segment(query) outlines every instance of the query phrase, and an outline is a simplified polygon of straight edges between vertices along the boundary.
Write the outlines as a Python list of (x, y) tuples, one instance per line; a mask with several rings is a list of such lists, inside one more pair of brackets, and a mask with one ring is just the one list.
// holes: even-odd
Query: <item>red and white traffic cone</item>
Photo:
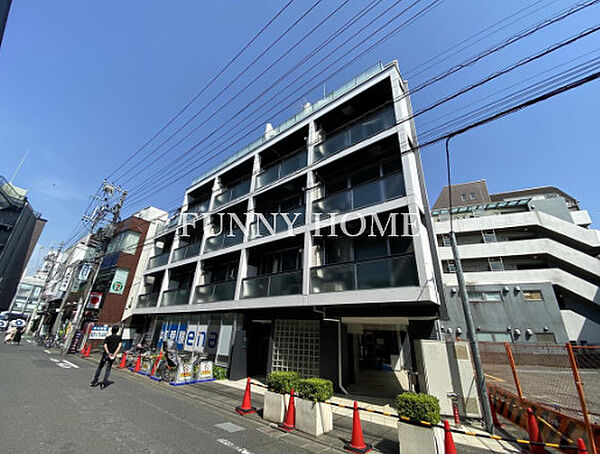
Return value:
[(576, 444), (577, 442), (577, 454), (588, 454), (588, 451), (584, 441), (582, 438), (578, 438)]
[(359, 453), (364, 453), (368, 452), (372, 450), (372, 445), (365, 443), (359, 414), (358, 405), (356, 401), (354, 401), (353, 420), (353, 424), (352, 437), (350, 442), (344, 445), (344, 449), (352, 452)]
[(527, 408), (528, 420), (527, 419), (528, 432), (530, 444), (530, 449), (531, 453), (536, 454), (545, 454), (545, 450), (543, 446), (530, 443), (533, 442), (540, 442), (541, 438), (539, 432), (539, 430), (535, 415), (531, 408)]
[(444, 420), (444, 427), (445, 435), (444, 442), (445, 450), (445, 454), (457, 454), (456, 448), (454, 443), (452, 434), (449, 422), (446, 420)]
[(138, 355), (135, 366), (133, 370), (133, 371), (137, 373), (138, 372), (141, 370), (141, 355)]
[(119, 364), (118, 368), (125, 368), (126, 366), (126, 361), (127, 353), (125, 352), (123, 352), (121, 358), (120, 364)]
[(290, 389), (290, 397), (287, 411), (285, 421), (277, 427), (281, 430), (289, 432), (295, 430), (295, 410), (294, 393), (294, 389)]
[(250, 377), (248, 377), (242, 404), (241, 406), (236, 407), (235, 411), (241, 415), (245, 415), (257, 412), (256, 411), (256, 408), (251, 406), (251, 391), (250, 389), (251, 385), (251, 381)]

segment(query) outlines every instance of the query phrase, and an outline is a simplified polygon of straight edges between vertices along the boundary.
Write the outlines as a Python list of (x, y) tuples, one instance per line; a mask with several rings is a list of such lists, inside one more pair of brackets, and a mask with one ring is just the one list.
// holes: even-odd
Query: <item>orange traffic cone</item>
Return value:
[(84, 344), (83, 348), (81, 349), (81, 353), (82, 357), (85, 357), (86, 350), (87, 346), (87, 344)]
[(444, 420), (444, 425), (445, 437), (444, 441), (445, 449), (445, 454), (457, 454), (456, 448), (454, 443), (452, 434), (449, 422), (446, 420)]
[(245, 415), (256, 412), (256, 408), (251, 406), (251, 391), (250, 389), (251, 385), (251, 381), (250, 377), (248, 377), (242, 404), (241, 406), (236, 407), (235, 411), (241, 415)]
[[(528, 433), (530, 442), (540, 442), (541, 440), (539, 433), (539, 430), (535, 415), (531, 408), (527, 408), (528, 417), (527, 424)], [(545, 454), (545, 450), (543, 446), (530, 443), (530, 451), (534, 454)]]
[(151, 372), (150, 376), (155, 376), (155, 373), (158, 365), (162, 357), (163, 352), (161, 351), (156, 359), (152, 369)]
[(493, 425), (498, 428), (502, 428), (504, 425), (499, 421), (494, 404), (490, 395), (488, 395), (489, 402), (492, 415)]
[(86, 358), (90, 356), (91, 346), (91, 342), (90, 345), (89, 343), (87, 348), (86, 350), (84, 345), (84, 349), (85, 351), (84, 353), (84, 357), (86, 357)]
[(126, 364), (126, 360), (127, 354), (128, 353), (124, 352), (123, 351), (120, 363), (118, 367), (119, 368), (125, 368)]
[(358, 405), (356, 401), (354, 401), (353, 420), (353, 424), (352, 437), (350, 442), (344, 445), (344, 449), (354, 452), (359, 453), (364, 453), (368, 452), (372, 450), (372, 445), (365, 443), (359, 414)]
[(278, 426), (279, 429), (285, 431), (290, 432), (295, 430), (295, 412), (294, 391), (293, 387), (290, 391), (290, 397), (289, 401), (288, 408), (284, 422)]
[(588, 454), (588, 451), (583, 439), (582, 438), (578, 438), (577, 441), (577, 454)]
[(135, 366), (133, 370), (136, 373), (140, 371), (141, 367), (141, 355), (138, 355)]

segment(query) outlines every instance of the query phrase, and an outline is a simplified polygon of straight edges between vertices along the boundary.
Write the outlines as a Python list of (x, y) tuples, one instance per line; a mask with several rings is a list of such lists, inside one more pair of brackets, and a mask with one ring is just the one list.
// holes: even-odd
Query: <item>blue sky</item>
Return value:
[[(118, 1), (92, 2), (58, 0), (53, 2), (14, 1), (0, 52), (0, 174), (9, 178), (25, 153), (29, 153), (14, 183), (29, 189), (30, 203), (49, 220), (39, 245), (54, 246), (71, 232), (103, 178), (117, 168), (215, 75), (244, 44), (282, 7), (283, 1), (198, 2)], [(600, 216), (597, 104), (600, 97), (600, 82), (596, 82), (452, 140), (455, 182), (485, 178), (492, 192), (542, 185), (555, 185), (576, 197), (597, 223)], [(276, 125), (298, 111), (304, 101), (316, 101), (324, 90), (332, 90), (377, 61), (398, 60), (403, 73), (413, 87), (470, 56), (574, 3), (560, 0), (520, 1), (447, 0), (308, 94), (291, 87), (279, 97), (290, 94), (293, 105), (278, 116), (266, 111), (244, 130), (237, 131), (234, 139), (252, 131), (240, 146), (257, 137), (267, 121)], [(234, 101), (156, 164), (131, 181), (116, 179), (130, 189), (211, 132), (233, 124), (232, 115), (361, 9), (368, 2), (352, 0), (245, 92), (242, 88), (342, 2), (324, 0), (213, 104), (205, 104), (314, 2), (296, 0), (217, 82), (172, 126), (177, 127), (203, 105), (207, 110), (196, 119), (202, 121), (232, 95)], [(413, 95), (412, 102), (415, 111), (522, 58), (593, 25), (600, 14), (598, 4)], [(536, 75), (581, 56), (577, 63), (600, 54), (597, 33), (416, 119), (420, 134), (439, 123), (441, 118), (493, 94)], [(381, 0), (358, 22), (291, 76), (280, 88), (349, 37), (351, 41), (321, 65), (342, 64), (378, 38), (374, 38), (345, 58), (340, 55), (412, 2), (404, 0), (360, 35), (357, 30), (395, 1)], [(149, 189), (133, 190), (126, 214), (148, 205), (172, 209), (194, 176), (220, 162), (218, 157), (188, 175), (168, 180), (176, 183), (139, 201)], [(418, 75), (415, 67), (529, 4), (534, 5), (505, 28)], [(443, 145), (422, 150), (429, 195), (433, 201), (445, 182)], [(336, 67), (316, 78), (317, 68), (296, 84), (319, 82)], [(197, 148), (190, 155), (199, 160), (210, 148)], [(219, 149), (224, 157), (241, 147)], [(423, 0), (414, 11), (430, 3)]]

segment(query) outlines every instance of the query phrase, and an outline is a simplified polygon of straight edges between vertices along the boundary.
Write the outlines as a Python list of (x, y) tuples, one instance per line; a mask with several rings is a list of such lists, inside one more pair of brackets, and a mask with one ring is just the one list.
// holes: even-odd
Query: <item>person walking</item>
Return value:
[(10, 325), (5, 335), (4, 341), (5, 345), (6, 343), (10, 343), (12, 342), (16, 332), (16, 328), (14, 325)]
[(94, 387), (98, 385), (98, 380), (103, 368), (106, 364), (106, 368), (103, 381), (100, 385), (101, 389), (107, 387), (110, 383), (108, 380), (113, 363), (121, 347), (121, 337), (117, 335), (119, 327), (116, 325), (112, 327), (112, 334), (106, 337), (103, 344), (103, 353), (94, 377), (90, 386)]

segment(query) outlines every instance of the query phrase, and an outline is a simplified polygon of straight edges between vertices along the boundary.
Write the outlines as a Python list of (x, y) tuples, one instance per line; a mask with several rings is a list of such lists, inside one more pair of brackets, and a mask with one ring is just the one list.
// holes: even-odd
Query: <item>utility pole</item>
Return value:
[(65, 340), (62, 353), (67, 354), (73, 340), (75, 333), (80, 330), (86, 306), (88, 302), (93, 285), (99, 273), (102, 260), (108, 244), (108, 240), (113, 234), (117, 224), (120, 219), (120, 213), (126, 197), (127, 191), (104, 180), (102, 186), (102, 197), (97, 197), (99, 204), (94, 208), (90, 214), (86, 213), (82, 218), (83, 222), (88, 224), (91, 232), (101, 244), (96, 250), (96, 255), (90, 264), (92, 267), (93, 272), (89, 273), (94, 277), (88, 277), (82, 297), (80, 297), (74, 320)]
[(30, 333), (36, 316), (40, 305), (42, 300), (46, 300), (45, 294), (48, 285), (53, 275), (55, 267), (59, 259), (64, 243), (61, 241), (57, 250), (53, 258), (50, 258), (52, 253), (49, 253), (46, 259), (52, 262), (52, 264), (49, 270), (45, 279), (41, 294), (31, 315), (25, 332), (28, 334)]
[(487, 388), (481, 360), (479, 345), (467, 290), (458, 247), (454, 230), (452, 208), (452, 195), (451, 174), (449, 146), (450, 136), (446, 141), (447, 174), (448, 182), (450, 234), (451, 247), (455, 264), (459, 295), (461, 300), (467, 329), (467, 335), (470, 343), (477, 383), (477, 387), (482, 410), (484, 423), (487, 431), (492, 434), (494, 428)]

